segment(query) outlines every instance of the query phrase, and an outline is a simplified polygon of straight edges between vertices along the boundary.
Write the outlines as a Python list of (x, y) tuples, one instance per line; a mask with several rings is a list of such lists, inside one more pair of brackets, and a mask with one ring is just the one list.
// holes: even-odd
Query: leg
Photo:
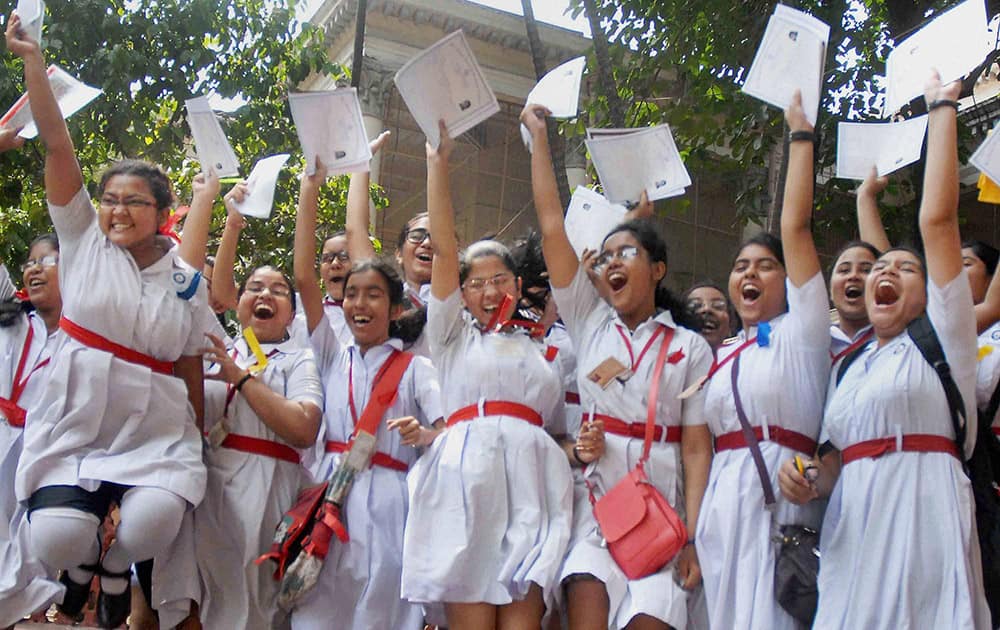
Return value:
[(565, 582), (567, 605), (568, 621), (570, 630), (605, 630), (608, 626), (609, 609), (610, 605), (606, 588), (603, 582), (597, 580), (593, 575), (572, 575)]
[(671, 630), (671, 626), (651, 616), (643, 614), (639, 614), (631, 619), (626, 626), (626, 630)]
[(526, 629), (541, 630), (541, 621), (545, 611), (545, 606), (541, 587), (533, 583), (524, 599), (499, 607), (497, 616), (498, 620), (497, 627), (501, 630), (519, 630)]
[(73, 508), (65, 507), (45, 507), (33, 511), (30, 516), (29, 535), (31, 553), (52, 569), (65, 569), (73, 581), (81, 584), (88, 583), (93, 575), (93, 570), (82, 569), (81, 565), (96, 565), (100, 552), (97, 534), (101, 519), (93, 514)]
[(445, 609), (449, 630), (495, 630), (497, 622), (497, 607), (491, 604), (481, 603), (445, 603)]

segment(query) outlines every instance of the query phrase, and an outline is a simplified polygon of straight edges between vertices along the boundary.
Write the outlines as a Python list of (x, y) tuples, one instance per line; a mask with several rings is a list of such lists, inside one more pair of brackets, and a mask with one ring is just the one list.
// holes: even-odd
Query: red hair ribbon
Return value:
[(170, 213), (169, 218), (158, 228), (158, 233), (169, 238), (180, 244), (181, 239), (175, 228), (184, 217), (190, 210), (190, 206), (180, 206)]

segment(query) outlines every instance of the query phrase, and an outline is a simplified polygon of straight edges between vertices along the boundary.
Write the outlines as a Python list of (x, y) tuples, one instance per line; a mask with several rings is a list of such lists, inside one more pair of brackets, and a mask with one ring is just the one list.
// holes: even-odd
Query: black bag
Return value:
[[(818, 549), (819, 535), (817, 531), (800, 525), (785, 524), (780, 526), (780, 535), (774, 537), (774, 542), (779, 544), (776, 557), (774, 577), (774, 592), (779, 605), (794, 618), (807, 626), (811, 626), (817, 609), (818, 599), (818, 589), (817, 584), (820, 555)], [(774, 492), (758, 442), (744, 410), (737, 385), (739, 366), (738, 355), (731, 370), (731, 380), (735, 406), (743, 435), (757, 470), (765, 500), (765, 505), (769, 510), (776, 503)]]
[(908, 332), (923, 356), (934, 368), (942, 383), (947, 397), (958, 448), (962, 456), (964, 469), (970, 479), (976, 507), (976, 522), (981, 553), (985, 595), (993, 618), (992, 627), (996, 627), (1000, 621), (1000, 484), (1000, 444), (992, 433), (990, 426), (1000, 404), (1000, 386), (993, 394), (986, 410), (981, 410), (978, 417), (975, 447), (971, 457), (965, 461), (964, 446), (967, 429), (964, 406), (959, 390), (951, 376), (950, 369), (939, 340), (927, 316), (917, 319), (908, 326)]

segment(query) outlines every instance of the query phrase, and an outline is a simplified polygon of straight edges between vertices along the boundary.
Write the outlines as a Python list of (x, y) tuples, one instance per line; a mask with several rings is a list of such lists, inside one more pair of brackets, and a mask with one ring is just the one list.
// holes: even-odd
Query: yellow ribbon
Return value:
[(243, 334), (249, 348), (256, 358), (256, 364), (247, 369), (253, 374), (257, 374), (263, 371), (267, 367), (268, 359), (261, 346), (252, 328), (248, 327), (244, 329)]

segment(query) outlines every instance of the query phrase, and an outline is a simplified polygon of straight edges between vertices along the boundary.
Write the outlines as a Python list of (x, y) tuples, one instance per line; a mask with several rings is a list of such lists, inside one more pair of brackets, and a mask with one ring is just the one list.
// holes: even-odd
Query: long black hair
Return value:
[[(358, 261), (352, 265), (345, 277), (344, 282), (345, 290), (352, 275), (369, 271), (374, 271), (381, 275), (387, 286), (390, 308), (398, 306), (405, 306), (409, 303), (404, 298), (403, 282), (395, 266), (383, 258), (374, 258)], [(427, 321), (427, 306), (405, 310), (398, 318), (389, 321), (388, 336), (399, 339), (408, 345), (414, 343), (422, 333)]]
[(982, 241), (976, 240), (967, 240), (962, 243), (962, 249), (967, 248), (971, 249), (975, 256), (983, 262), (987, 272), (987, 275), (991, 276), (995, 273), (1000, 257), (1000, 252), (994, 247)]
[(522, 237), (516, 239), (512, 245), (511, 251), (516, 267), (515, 275), (521, 278), (521, 288), (522, 302), (529, 308), (546, 309), (546, 297), (550, 291), (549, 276), (543, 254), (540, 234), (533, 230)]
[[(660, 236), (651, 223), (643, 219), (633, 219), (620, 224), (611, 230), (604, 238), (602, 242), (602, 247), (611, 236), (620, 232), (629, 232), (646, 252), (652, 263), (661, 262), (667, 265), (668, 255), (666, 243)], [(688, 311), (684, 302), (680, 299), (670, 290), (662, 285), (662, 281), (655, 289), (654, 298), (655, 306), (670, 312), (672, 317), (677, 324), (698, 332), (701, 327), (699, 318), (692, 316)]]

